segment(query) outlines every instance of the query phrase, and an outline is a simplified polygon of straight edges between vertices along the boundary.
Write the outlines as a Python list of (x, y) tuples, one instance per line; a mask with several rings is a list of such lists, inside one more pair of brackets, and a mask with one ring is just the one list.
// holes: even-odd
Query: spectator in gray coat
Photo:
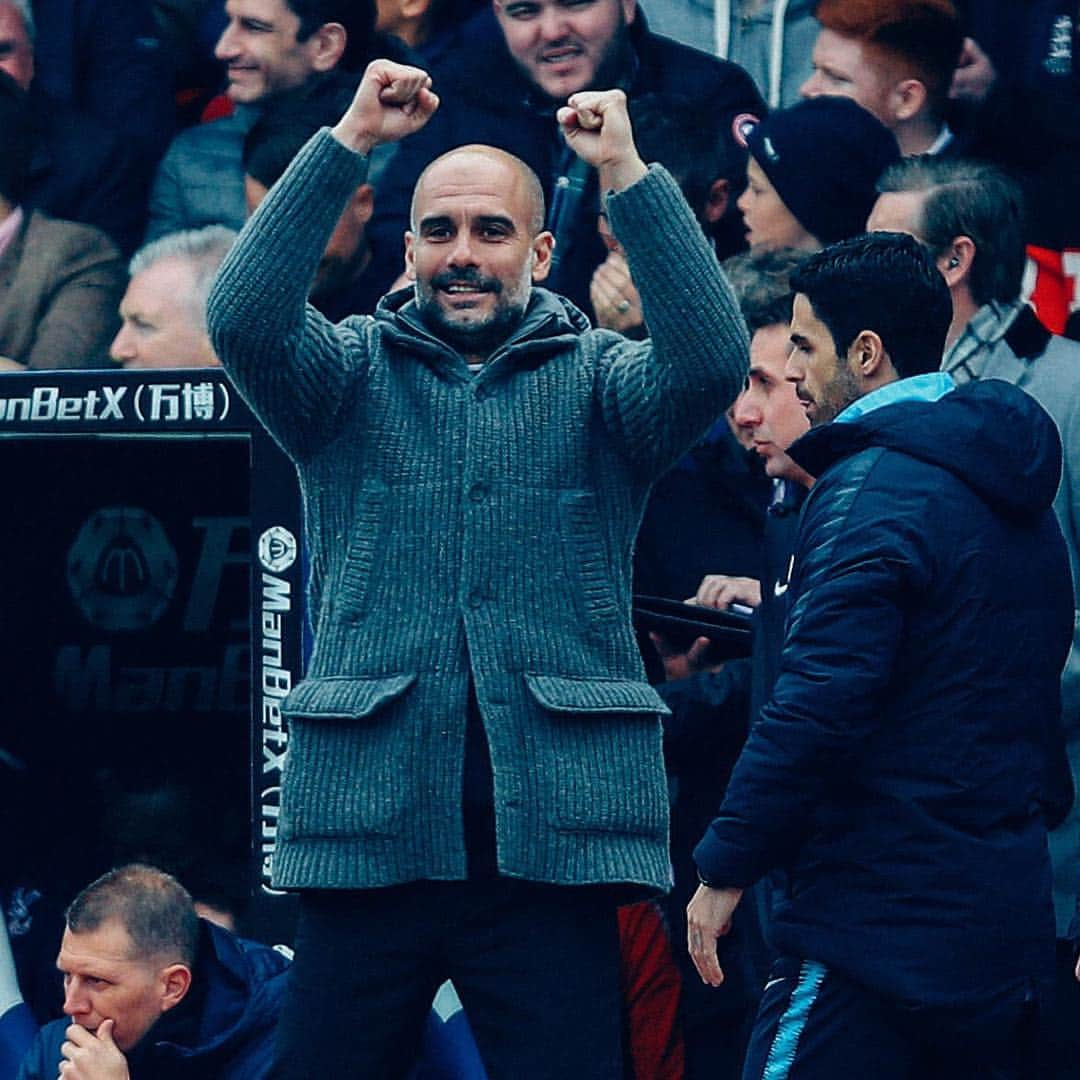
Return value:
[(655, 32), (737, 63), (750, 74), (770, 109), (787, 107), (798, 102), (801, 86), (811, 74), (811, 52), (820, 27), (814, 17), (815, 0), (647, 0), (644, 7)]

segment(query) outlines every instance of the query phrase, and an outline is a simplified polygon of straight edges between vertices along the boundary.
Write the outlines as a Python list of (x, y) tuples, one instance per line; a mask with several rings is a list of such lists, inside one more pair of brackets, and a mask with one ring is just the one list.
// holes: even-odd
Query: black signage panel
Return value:
[(0, 376), (0, 449), (5, 487), (0, 546), (0, 650), (5, 700), (0, 750), (22, 773), (18, 858), (25, 864), (9, 873), (63, 897), (118, 861), (140, 857), (167, 866), (208, 906), (241, 912), (244, 931), (271, 941), (287, 938), (291, 905), (282, 905), (269, 886), (269, 869), (277, 828), (281, 766), (288, 740), (279, 702), (299, 677), (302, 660), (302, 550), (298, 490), (294, 470), (219, 371), (208, 370), (155, 372), (43, 372)]

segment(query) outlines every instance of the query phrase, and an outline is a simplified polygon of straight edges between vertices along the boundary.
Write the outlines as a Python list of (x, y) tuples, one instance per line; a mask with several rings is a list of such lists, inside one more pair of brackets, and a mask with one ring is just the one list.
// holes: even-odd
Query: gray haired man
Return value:
[(219, 362), (209, 339), (206, 326), (206, 301), (213, 279), (237, 234), (222, 226), (208, 226), (201, 229), (169, 234), (144, 246), (132, 258), (129, 269), (131, 279), (120, 305), (122, 325), (110, 347), (111, 357), (126, 368), (173, 368), (218, 366)]

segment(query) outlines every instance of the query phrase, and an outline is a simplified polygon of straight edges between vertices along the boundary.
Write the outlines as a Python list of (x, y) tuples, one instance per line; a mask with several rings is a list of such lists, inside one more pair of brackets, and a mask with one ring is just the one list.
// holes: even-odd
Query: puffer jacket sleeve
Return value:
[(48, 1024), (40, 1030), (24, 1056), (16, 1080), (55, 1080), (61, 1060), (60, 1047), (68, 1021), (60, 1020)]
[(335, 435), (349, 397), (366, 368), (371, 320), (356, 318), (336, 327), (305, 301), (326, 243), (349, 198), (366, 176), (366, 159), (342, 146), (325, 127), (310, 140), (248, 221), (218, 273), (208, 301), (208, 327), (216, 352), (242, 394), (275, 438), (294, 458), (304, 458)]
[(786, 860), (800, 834), (797, 823), (809, 821), (826, 782), (850, 768), (853, 756), (881, 720), (883, 699), (902, 631), (904, 596), (927, 585), (934, 563), (917, 521), (905, 520), (897, 500), (864, 491), (881, 450), (863, 452), (856, 468), (845, 470), (842, 482), (820, 481), (807, 503), (795, 550), (798, 554), (790, 584), (794, 597), (776, 686), (737, 763), (721, 809), (693, 854), (704, 878), (717, 885), (746, 887)]
[(603, 336), (610, 343), (603, 356), (599, 392), (603, 418), (629, 458), (654, 475), (664, 472), (726, 410), (740, 390), (748, 368), (748, 333), (730, 287), (676, 182), (662, 166), (653, 164), (644, 178), (621, 191), (607, 195), (606, 205), (613, 229), (626, 251), (633, 279), (640, 293), (651, 340), (634, 344), (613, 334)]

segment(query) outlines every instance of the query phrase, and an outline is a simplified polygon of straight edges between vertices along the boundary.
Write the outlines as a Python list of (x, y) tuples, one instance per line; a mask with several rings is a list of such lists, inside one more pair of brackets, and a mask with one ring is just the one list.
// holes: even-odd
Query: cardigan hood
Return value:
[[(525, 312), (519, 324), (501, 345), (491, 354), (491, 358), (510, 351), (539, 358), (573, 346), (578, 336), (588, 330), (590, 325), (586, 316), (567, 299), (540, 287), (534, 286)], [(458, 355), (452, 346), (441, 340), (423, 320), (415, 300), (412, 285), (388, 294), (379, 303), (375, 315), (388, 339), (429, 356)]]

